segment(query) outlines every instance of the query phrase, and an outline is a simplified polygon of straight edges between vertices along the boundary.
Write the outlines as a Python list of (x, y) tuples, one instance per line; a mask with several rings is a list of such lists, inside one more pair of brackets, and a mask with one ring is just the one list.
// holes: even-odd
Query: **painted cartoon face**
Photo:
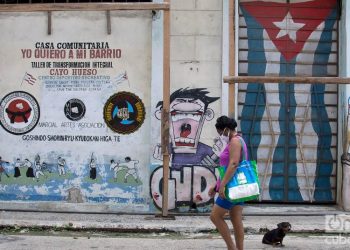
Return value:
[(171, 103), (170, 107), (171, 121), (170, 126), (171, 130), (170, 130), (172, 141), (173, 146), (176, 153), (188, 153), (192, 152), (194, 153), (197, 147), (200, 133), (204, 122), (205, 105), (202, 101), (198, 99), (184, 98), (177, 98)]

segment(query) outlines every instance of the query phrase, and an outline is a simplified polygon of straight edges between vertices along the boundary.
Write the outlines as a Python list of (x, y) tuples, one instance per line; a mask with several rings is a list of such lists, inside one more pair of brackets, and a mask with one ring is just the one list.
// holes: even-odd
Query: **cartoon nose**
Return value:
[(191, 133), (191, 125), (186, 123), (184, 124), (182, 124), (181, 129), (181, 131), (180, 136), (186, 138), (187, 138), (190, 133)]

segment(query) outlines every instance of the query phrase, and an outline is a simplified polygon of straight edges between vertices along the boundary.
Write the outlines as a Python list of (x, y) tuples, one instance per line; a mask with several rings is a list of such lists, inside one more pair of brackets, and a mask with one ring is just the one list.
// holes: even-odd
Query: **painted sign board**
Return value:
[(79, 190), (84, 202), (110, 202), (122, 208), (135, 209), (143, 211), (148, 210), (149, 184), (150, 112), (151, 54), (151, 27), (152, 19), (150, 11), (111, 11), (111, 21), (112, 33), (108, 36), (105, 24), (106, 17), (104, 12), (90, 11), (88, 12), (53, 12), (52, 35), (47, 35), (47, 17), (45, 13), (0, 13), (1, 26), (0, 69), (0, 150), (1, 162), (0, 201), (65, 201), (69, 195), (70, 190)]

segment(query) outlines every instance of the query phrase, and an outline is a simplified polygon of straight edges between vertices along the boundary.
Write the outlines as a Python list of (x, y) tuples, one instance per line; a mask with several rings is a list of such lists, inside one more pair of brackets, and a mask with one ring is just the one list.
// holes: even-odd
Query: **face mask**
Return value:
[(227, 135), (225, 135), (225, 131), (226, 127), (223, 132), (220, 136), (220, 139), (221, 141), (226, 143), (227, 145), (229, 142), (229, 136)]

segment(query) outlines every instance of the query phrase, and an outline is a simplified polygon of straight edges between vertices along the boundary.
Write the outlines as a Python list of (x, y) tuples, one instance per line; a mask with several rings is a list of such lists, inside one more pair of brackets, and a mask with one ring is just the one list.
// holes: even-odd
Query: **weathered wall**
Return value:
[[(216, 179), (213, 166), (218, 154), (213, 148), (215, 133), (214, 124), (215, 120), (221, 113), (221, 78), (222, 10), (222, 0), (173, 0), (171, 6), (171, 48), (170, 52), (171, 68), (171, 103), (170, 107), (171, 117), (170, 127), (171, 141), (171, 167), (169, 185), (169, 208), (175, 211), (186, 211), (197, 208), (198, 211), (207, 211), (211, 206), (211, 201), (207, 194), (208, 188), (215, 183)], [(161, 208), (162, 202), (160, 183), (162, 176), (162, 169), (158, 167), (161, 162), (155, 159), (160, 159), (160, 149), (155, 144), (161, 141), (155, 141), (153, 168), (150, 182), (151, 194), (157, 208)], [(160, 106), (155, 102), (155, 112), (159, 119)]]
[[(0, 66), (2, 70), (1, 81), (1, 128), (0, 132), (2, 165), (5, 170), (1, 174), (1, 189), (0, 200), (5, 201), (67, 201), (117, 204), (116, 209), (123, 209), (145, 211), (149, 211), (149, 174), (151, 57), (151, 32), (152, 16), (150, 11), (128, 12), (111, 12), (112, 35), (107, 35), (105, 12), (53, 12), (52, 35), (47, 35), (47, 15), (43, 13), (1, 13), (1, 30), (5, 35), (1, 36), (1, 57)], [(89, 43), (81, 47), (69, 47), (72, 43)]]
[[(0, 131), (2, 164), (9, 177), (3, 172), (0, 184), (2, 207), (54, 210), (94, 211), (153, 212), (161, 209), (162, 193), (161, 186), (162, 176), (160, 146), (160, 116), (162, 93), (162, 12), (158, 12), (153, 16), (146, 12), (111, 12), (112, 34), (106, 35), (105, 12), (53, 12), (52, 35), (47, 35), (47, 17), (45, 13), (1, 13), (1, 30), (8, 35), (1, 37), (1, 68), (4, 73), (0, 79), (2, 106), (2, 126)], [(215, 133), (214, 122), (221, 112), (221, 68), (222, 4), (220, 0), (193, 0), (189, 1), (175, 0), (171, 2), (171, 128), (172, 146), (169, 201), (169, 208), (175, 211), (187, 211), (192, 208), (202, 211), (209, 211), (211, 201), (207, 194), (208, 188), (217, 181), (213, 167), (217, 159), (218, 149), (213, 149)], [(64, 42), (106, 42), (110, 49), (119, 49), (112, 58), (102, 59), (90, 58), (91, 49), (86, 49), (79, 59), (75, 48), (71, 55), (69, 50), (56, 48)], [(81, 77), (71, 78), (77, 71), (52, 64), (56, 62), (90, 62), (86, 69), (93, 69), (99, 79)], [(11, 122), (11, 115), (5, 112), (11, 102), (18, 112), (26, 102), (32, 109), (28, 118), (30, 126), (20, 117)], [(36, 42), (46, 42), (60, 53), (67, 53), (61, 58), (36, 58), (34, 53), (45, 52), (47, 48), (36, 48)], [(93, 68), (94, 61), (113, 63), (105, 68)], [(144, 121), (142, 109), (137, 103), (141, 99), (145, 110)], [(135, 128), (132, 118), (138, 121), (139, 128)], [(123, 91), (127, 94), (113, 96)]]
[[(350, 87), (347, 85), (343, 85), (339, 87), (339, 122), (338, 124), (340, 133), (339, 134), (338, 148), (343, 150), (339, 150), (338, 159), (339, 163), (341, 162), (341, 157), (346, 155), (348, 160), (349, 159), (347, 155), (349, 153), (349, 149), (347, 145), (349, 145), (349, 133), (350, 129), (349, 125), (350, 105)], [(350, 77), (350, 72), (349, 65), (350, 51), (347, 47), (350, 43), (349, 35), (348, 35), (350, 31), (349, 18), (346, 18), (348, 13), (350, 12), (350, 1), (343, 1), (342, 15), (341, 17), (340, 24), (339, 41), (342, 46), (340, 46), (339, 63), (339, 75), (343, 77)], [(350, 209), (350, 199), (349, 192), (350, 188), (349, 177), (350, 166), (349, 161), (345, 161), (341, 164), (338, 164), (338, 191), (339, 195), (337, 200), (338, 204), (341, 204), (348, 212)]]
[[(117, 212), (158, 212), (162, 205), (162, 165), (160, 149), (160, 113), (162, 105), (162, 77), (163, 15), (159, 11), (152, 17), (150, 12), (112, 12), (112, 35), (106, 35), (106, 18), (104, 12), (53, 12), (53, 35), (47, 36), (47, 17), (45, 13), (14, 14), (1, 14), (1, 35), (0, 67), (4, 73), (0, 76), (0, 98), (3, 104), (2, 123), (9, 126), (0, 128), (0, 154), (3, 166), (9, 177), (2, 171), (0, 187), (0, 207), (21, 209)], [(192, 209), (202, 212), (210, 210), (212, 201), (207, 195), (207, 189), (216, 182), (214, 167), (222, 144), (212, 141), (216, 136), (214, 125), (216, 118), (227, 111), (227, 94), (222, 86), (222, 74), (227, 71), (227, 28), (228, 16), (227, 12), (228, 0), (171, 0), (171, 117), (170, 122), (171, 144), (171, 167), (169, 183), (169, 208), (173, 211), (186, 212)], [(55, 59), (35, 58), (35, 42), (52, 42), (55, 48), (61, 42), (81, 42), (108, 42), (110, 49), (121, 49), (121, 55), (110, 59), (76, 58), (68, 58), (62, 58), (57, 61), (101, 61), (112, 62), (113, 66), (109, 68), (96, 68), (98, 76), (103, 76), (103, 81), (75, 80), (69, 78), (68, 82), (82, 89), (68, 90), (60, 87), (67, 79), (50, 73), (51, 69), (31, 62), (51, 62)], [(17, 91), (26, 92), (35, 98), (40, 109), (40, 116), (37, 125), (33, 112), (29, 122), (33, 127), (28, 129), (22, 115), (11, 123), (11, 116), (5, 110), (17, 95), (4, 96), (16, 91), (35, 110), (36, 104), (30, 96)], [(138, 129), (132, 133), (133, 127), (129, 124), (131, 111), (138, 111), (137, 96), (145, 106), (145, 116)], [(347, 77), (347, 56), (340, 52), (340, 73)], [(132, 100), (133, 108), (119, 103), (120, 97), (122, 101)], [(110, 99), (115, 94), (124, 91), (132, 94)], [(347, 45), (347, 37), (340, 31), (340, 42)], [(118, 123), (107, 125), (110, 117), (118, 118)], [(65, 158), (64, 173), (59, 163), (59, 157)], [(81, 136), (94, 136), (91, 141), (80, 141)], [(74, 98), (84, 102), (85, 114), (79, 118), (83, 105)], [(27, 49), (34, 53), (30, 59), (27, 54), (21, 49)], [(69, 137), (51, 137), (49, 142), (48, 135), (66, 135)], [(14, 102), (15, 107), (20, 110), (23, 104)], [(47, 135), (44, 140), (31, 135)], [(30, 165), (33, 169), (34, 178), (28, 171)], [(347, 98), (339, 99), (346, 106)], [(72, 68), (68, 68), (68, 76), (72, 75)], [(114, 106), (108, 106), (108, 100), (114, 102)], [(20, 23), (16, 33), (11, 31)], [(345, 20), (340, 28), (346, 29)], [(334, 65), (327, 70), (334, 70)], [(338, 113), (341, 118), (345, 113)]]

